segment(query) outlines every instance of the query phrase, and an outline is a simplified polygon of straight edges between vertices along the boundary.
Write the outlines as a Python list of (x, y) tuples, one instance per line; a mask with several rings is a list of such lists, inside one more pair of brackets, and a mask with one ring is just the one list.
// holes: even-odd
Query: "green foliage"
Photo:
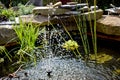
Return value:
[(9, 8), (13, 6), (17, 6), (19, 3), (24, 4), (25, 4), (30, 0), (1, 0), (2, 3), (5, 4), (6, 7)]
[(10, 20), (14, 20), (15, 16), (17, 15), (16, 12), (15, 12), (11, 9), (1, 9), (0, 11), (1, 15), (6, 16), (6, 18), (8, 18)]
[[(8, 58), (11, 62), (12, 61), (11, 57), (6, 48), (4, 47), (6, 46), (0, 46), (0, 55), (4, 55), (5, 54)], [(5, 55), (4, 57), (0, 57), (0, 63), (4, 61), (4, 59)]]
[(67, 50), (72, 50), (73, 52), (76, 48), (77, 50), (79, 46), (77, 42), (72, 40), (69, 40), (67, 41), (61, 46)]
[(18, 13), (19, 15), (23, 15), (32, 14), (32, 10), (34, 7), (35, 6), (31, 5), (26, 6), (22, 4), (18, 4), (18, 9), (19, 7)]
[(19, 39), (19, 43), (21, 47), (19, 48), (21, 49), (19, 49), (17, 54), (20, 55), (20, 62), (22, 59), (26, 59), (23, 57), (26, 55), (30, 57), (30, 58), (34, 60), (35, 58), (35, 54), (34, 56), (33, 50), (35, 47), (35, 42), (38, 36), (39, 32), (39, 28), (35, 26), (33, 26), (30, 22), (29, 24), (25, 24), (21, 22), (20, 21), (20, 25), (16, 25), (14, 29)]
[(4, 62), (4, 58), (0, 58), (0, 63)]

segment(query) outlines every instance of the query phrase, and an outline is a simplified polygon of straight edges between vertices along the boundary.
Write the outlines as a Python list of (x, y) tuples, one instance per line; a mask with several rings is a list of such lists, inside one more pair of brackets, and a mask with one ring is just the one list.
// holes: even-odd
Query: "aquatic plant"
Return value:
[(39, 28), (38, 27), (33, 25), (32, 23), (26, 24), (25, 24), (21, 21), (20, 20), (20, 25), (16, 25), (15, 24), (14, 29), (19, 39), (19, 42), (18, 43), (20, 44), (20, 48), (17, 53), (20, 57), (20, 62), (22, 59), (25, 60), (25, 57), (24, 56), (26, 55), (30, 57), (30, 59), (36, 60), (35, 59), (35, 55), (33, 51), (33, 50), (35, 47), (35, 43), (37, 38), (39, 34)]
[(6, 46), (0, 46), (0, 55), (4, 55), (5, 53), (5, 56), (4, 57), (0, 57), (0, 63), (3, 62), (5, 57), (8, 56), (6, 57), (10, 60), (8, 61), (12, 61), (11, 56), (5, 47)]
[(90, 60), (97, 61), (95, 62), (101, 64), (106, 62), (112, 60), (113, 57), (104, 53), (100, 53), (96, 56), (95, 54), (90, 54)]
[(67, 41), (61, 46), (67, 50), (72, 50), (73, 52), (76, 48), (77, 50), (79, 46), (77, 42), (72, 40), (69, 40)]
[(112, 72), (118, 75), (120, 75), (120, 69), (117, 69)]
[(1, 15), (5, 16), (8, 20), (14, 20), (17, 14), (16, 15), (16, 11), (15, 13), (12, 9), (1, 9), (0, 13), (1, 11)]
[(33, 5), (29, 5), (25, 6), (25, 5), (19, 3), (18, 6), (19, 10), (18, 8), (18, 14), (21, 15), (25, 15), (32, 14), (32, 9), (35, 7)]
[[(63, 29), (64, 29), (66, 33), (72, 41), (74, 41), (70, 33), (67, 29), (65, 25), (63, 23), (61, 19), (60, 18), (61, 25), (62, 23)], [(72, 50), (75, 56), (77, 57), (79, 57), (77, 56), (82, 57), (77, 47), (76, 50), (78, 52), (76, 52), (73, 50)], [(67, 42), (67, 41), (64, 36), (58, 33), (60, 36), (61, 38), (62, 36), (63, 41), (66, 42)], [(50, 22), (49, 22), (51, 26), (52, 24), (53, 29), (57, 30), (56, 29), (55, 26)], [(62, 47), (62, 44), (61, 45)], [(78, 54), (77, 55), (77, 53), (78, 53)]]
[[(87, 35), (88, 31), (87, 31), (90, 26), (90, 29), (92, 38), (93, 50), (95, 55), (97, 56), (97, 45), (96, 30), (96, 0), (94, 0), (94, 11), (93, 9), (94, 13), (94, 24), (91, 19), (91, 15), (92, 14), (88, 13), (88, 18), (86, 18), (86, 15), (82, 14), (78, 14), (76, 18), (76, 16), (73, 16), (73, 17), (75, 21), (80, 35), (84, 49), (86, 57), (87, 56), (89, 56), (90, 52), (90, 48), (89, 44), (90, 42), (88, 40), (88, 33)], [(67, 29), (66, 30), (66, 26), (64, 26), (63, 22), (60, 20), (64, 28), (64, 29), (69, 36), (72, 41), (73, 39), (71, 35)], [(81, 54), (80, 53), (77, 49), (77, 54), (78, 52), (81, 57)], [(89, 10), (88, 8), (88, 12), (90, 12), (90, 8)], [(88, 24), (89, 21), (89, 27), (87, 26)], [(89, 2), (86, 0), (87, 4)], [(77, 8), (76, 6), (76, 10), (79, 10)], [(89, 8), (89, 4), (88, 7)]]

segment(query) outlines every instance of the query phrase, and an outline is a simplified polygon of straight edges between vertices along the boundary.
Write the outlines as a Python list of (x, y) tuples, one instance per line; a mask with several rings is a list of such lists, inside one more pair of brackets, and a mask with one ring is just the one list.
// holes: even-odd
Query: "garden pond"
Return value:
[[(1, 78), (0, 80), (41, 80), (119, 80), (120, 78), (120, 59), (119, 55), (120, 51), (120, 42), (112, 41), (108, 40), (98, 39), (98, 53), (96, 57), (95, 56), (91, 51), (90, 57), (89, 59), (76, 57), (75, 56), (73, 52), (62, 48), (61, 46), (64, 42), (59, 33), (67, 40), (69, 41), (70, 38), (66, 34), (63, 30), (59, 29), (56, 30), (45, 32), (45, 34), (49, 33), (48, 35), (44, 35), (44, 32), (41, 37), (40, 35), (36, 44), (37, 45), (41, 43), (41, 38), (43, 38), (47, 39), (49, 36), (47, 45), (44, 45), (45, 48), (38, 48), (34, 50), (37, 57), (38, 57), (37, 59), (36, 66), (34, 63), (36, 62), (24, 63), (24, 65), (17, 65), (13, 63), (10, 63), (8, 67), (8, 65), (5, 65), (9, 62), (3, 63), (2, 62), (1, 68), (0, 68), (2, 72), (0, 72)], [(73, 35), (72, 33), (71, 35), (76, 42), (78, 43), (80, 51), (80, 52), (84, 57), (84, 51), (82, 45), (82, 41), (81, 43), (80, 39), (77, 34)], [(10, 73), (15, 73), (15, 75), (14, 76), (10, 76)], [(6, 74), (6, 77), (2, 77), (5, 76)], [(48, 30), (50, 30), (49, 28)], [(92, 45), (91, 43), (90, 45)], [(42, 54), (44, 55), (41, 55)]]

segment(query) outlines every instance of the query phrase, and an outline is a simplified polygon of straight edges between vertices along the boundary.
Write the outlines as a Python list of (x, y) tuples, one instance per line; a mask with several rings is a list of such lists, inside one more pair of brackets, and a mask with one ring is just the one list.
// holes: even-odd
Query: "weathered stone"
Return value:
[[(42, 25), (47, 25), (48, 23), (48, 16), (38, 15), (23, 15), (25, 16), (20, 16), (21, 20), (26, 23), (29, 23), (30, 22)], [(60, 18), (62, 22), (70, 23), (68, 22), (72, 23), (70, 22), (75, 22), (75, 18), (78, 19), (79, 17), (79, 15), (74, 15), (74, 18), (72, 14), (72, 17), (71, 15), (63, 16), (65, 15), (61, 16), (63, 15), (59, 16), (61, 17), (57, 16), (59, 17), (55, 16), (58, 18), (51, 18), (50, 16), (50, 21), (54, 23), (60, 23), (59, 19), (60, 21)], [(85, 17), (87, 21), (92, 20), (94, 20), (94, 11), (90, 11), (92, 12), (88, 12), (80, 14), (81, 16), (84, 15), (85, 15)], [(96, 10), (96, 18), (97, 20), (101, 18), (103, 14), (103, 10), (99, 9), (100, 10)], [(89, 15), (90, 17), (92, 19), (89, 19)]]
[(37, 7), (33, 9), (33, 14), (39, 14), (48, 16), (48, 14), (51, 15), (59, 15), (63, 14), (68, 11), (70, 10), (66, 9), (56, 8), (50, 7)]
[[(82, 14), (85, 15), (86, 19), (86, 20), (90, 21), (88, 20), (95, 20), (96, 19), (97, 20), (101, 18), (103, 14), (103, 10), (99, 9), (95, 11), (92, 11), (88, 12)], [(94, 12), (96, 14), (96, 18), (94, 14)]]
[(31, 15), (22, 15), (24, 16), (20, 16), (20, 20), (21, 18), (22, 22), (27, 23), (31, 23), (41, 25), (41, 26), (49, 24), (48, 23), (48, 17), (47, 16), (35, 15), (37, 16)]
[(0, 25), (0, 45), (2, 45), (14, 42), (16, 41), (16, 37), (17, 37), (15, 32), (12, 27), (12, 25)]
[(120, 20), (119, 16), (107, 15), (108, 16), (103, 16), (102, 18), (97, 21), (97, 31), (108, 35), (113, 35), (120, 36)]

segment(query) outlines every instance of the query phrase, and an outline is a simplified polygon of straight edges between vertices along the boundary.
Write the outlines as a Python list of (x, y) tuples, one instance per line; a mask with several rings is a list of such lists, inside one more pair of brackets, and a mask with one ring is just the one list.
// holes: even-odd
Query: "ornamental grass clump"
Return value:
[(30, 57), (30, 59), (36, 60), (35, 59), (35, 55), (33, 51), (35, 47), (35, 43), (39, 33), (39, 28), (37, 26), (33, 26), (33, 24), (32, 23), (26, 24), (25, 24), (21, 22), (20, 21), (20, 25), (16, 25), (14, 28), (15, 31), (19, 40), (18, 43), (20, 44), (20, 48), (17, 53), (20, 57), (20, 61), (23, 59), (25, 59), (24, 55), (25, 56), (26, 55)]

